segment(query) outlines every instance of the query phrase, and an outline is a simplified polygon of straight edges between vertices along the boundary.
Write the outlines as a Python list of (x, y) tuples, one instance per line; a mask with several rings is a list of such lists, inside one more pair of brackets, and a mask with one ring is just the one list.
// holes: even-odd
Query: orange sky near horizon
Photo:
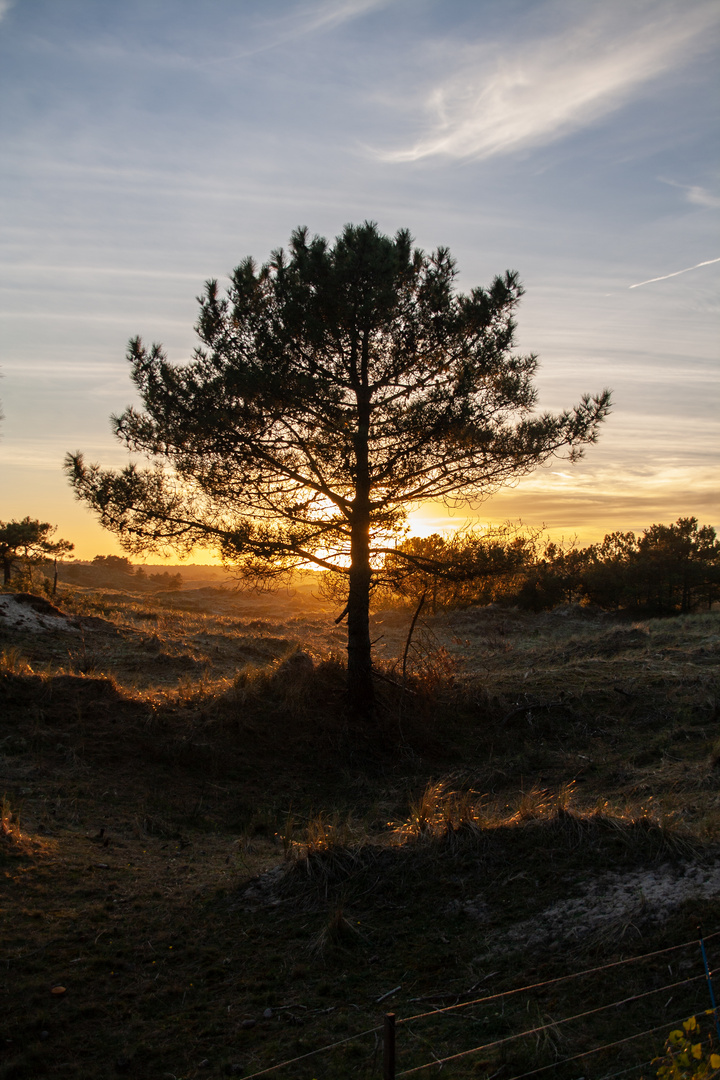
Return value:
[[(582, 547), (600, 541), (608, 533), (618, 531), (640, 533), (654, 523), (670, 524), (680, 517), (696, 516), (701, 524), (718, 528), (718, 501), (711, 475), (705, 485), (695, 483), (684, 492), (678, 490), (670, 476), (666, 485), (658, 485), (656, 476), (651, 484), (628, 490), (604, 485), (582, 468), (561, 463), (557, 469), (543, 468), (523, 479), (515, 486), (501, 490), (477, 507), (465, 505), (449, 508), (442, 503), (428, 502), (408, 514), (409, 535), (427, 536), (433, 533), (447, 534), (463, 528), (493, 528), (507, 523), (545, 529), (548, 539), (571, 541)], [(56, 535), (75, 543), (74, 558), (85, 561), (97, 555), (126, 554), (115, 536), (99, 526), (90, 512), (77, 502), (69, 505), (64, 499), (62, 510), (55, 518), (48, 513), (37, 515), (58, 523)], [(201, 564), (220, 564), (219, 558), (209, 549), (198, 549), (187, 559), (181, 560), (175, 553), (165, 559), (153, 552), (129, 556), (134, 563)], [(669, 507), (668, 496), (671, 486), (673, 496)]]

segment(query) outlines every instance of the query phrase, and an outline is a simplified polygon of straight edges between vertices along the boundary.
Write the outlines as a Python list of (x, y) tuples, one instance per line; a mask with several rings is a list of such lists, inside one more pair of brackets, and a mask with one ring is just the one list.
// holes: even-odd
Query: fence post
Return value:
[(387, 1013), (384, 1018), (383, 1049), (383, 1080), (395, 1080), (395, 1013)]
[(712, 973), (709, 967), (705, 947), (703, 936), (702, 926), (698, 925), (698, 929), (699, 941), (711, 1003), (714, 1016), (715, 1025), (719, 1040), (720, 1038), (720, 1020), (718, 1014), (718, 1009), (715, 998), (712, 979)]

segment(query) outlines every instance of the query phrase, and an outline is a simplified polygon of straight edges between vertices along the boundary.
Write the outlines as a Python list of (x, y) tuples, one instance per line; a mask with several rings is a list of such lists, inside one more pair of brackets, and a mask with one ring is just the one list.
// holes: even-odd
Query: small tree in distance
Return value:
[(131, 576), (135, 574), (136, 570), (128, 558), (111, 555), (106, 556), (100, 555), (95, 555), (92, 561), (92, 565), (100, 570), (104, 570), (112, 574), (119, 574)]
[(409, 508), (426, 499), (481, 499), (560, 452), (577, 459), (584, 444), (593, 443), (610, 406), (609, 391), (583, 398), (579, 406), (556, 415), (534, 413), (537, 358), (514, 353), (514, 312), (523, 291), (515, 271), (496, 277), (488, 289), (476, 288), (466, 295), (454, 292), (455, 262), (444, 247), (429, 255), (415, 249), (406, 229), (389, 238), (369, 223), (346, 226), (334, 245), (299, 228), (291, 237), (289, 254), (280, 249), (259, 269), (249, 257), (233, 272), (227, 296), (221, 297), (216, 280), (207, 283), (196, 328), (201, 342), (190, 364), (170, 365), (159, 344), (146, 349), (139, 338), (130, 342), (128, 357), (144, 409), (130, 408), (114, 420), (116, 434), (130, 452), (146, 455), (154, 463), (147, 469), (132, 463), (118, 473), (85, 463), (81, 454), (67, 455), (66, 470), (76, 493), (131, 552), (213, 546), (244, 577), (267, 581), (304, 564), (341, 572), (347, 580), (349, 698), (355, 713), (368, 716), (373, 703), (369, 597), (373, 574), (400, 534)]
[(20, 521), (0, 522), (0, 559), (3, 569), (3, 586), (10, 584), (13, 568), (21, 560), (30, 566), (51, 559), (56, 559), (71, 552), (74, 548), (73, 544), (65, 540), (52, 541), (51, 537), (56, 527), (50, 524), (26, 517)]

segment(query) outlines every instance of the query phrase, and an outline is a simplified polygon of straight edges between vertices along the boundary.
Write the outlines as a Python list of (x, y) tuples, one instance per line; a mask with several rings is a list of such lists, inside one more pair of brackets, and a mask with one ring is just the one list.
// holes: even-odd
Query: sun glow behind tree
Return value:
[(349, 697), (356, 712), (369, 716), (373, 700), (368, 601), (374, 572), (403, 533), (408, 510), (429, 498), (457, 504), (482, 498), (559, 453), (576, 460), (585, 444), (594, 442), (611, 403), (609, 392), (584, 397), (575, 408), (556, 414), (535, 411), (537, 357), (514, 351), (515, 311), (523, 291), (516, 273), (510, 271), (466, 295), (455, 291), (456, 266), (445, 247), (429, 255), (413, 247), (407, 230), (387, 238), (368, 222), (346, 227), (333, 246), (300, 228), (292, 235), (289, 253), (279, 250), (260, 269), (248, 258), (234, 271), (227, 296), (221, 296), (216, 280), (207, 283), (196, 328), (201, 342), (190, 364), (173, 367), (160, 346), (131, 340), (129, 357), (143, 409), (131, 408), (114, 420), (116, 435), (131, 453), (146, 455), (153, 464), (144, 470), (133, 464), (118, 472), (86, 465), (81, 454), (68, 456), (67, 473), (78, 497), (90, 505), (128, 551), (215, 548), (226, 563), (250, 580), (273, 579), (308, 564), (345, 575), (347, 583)]

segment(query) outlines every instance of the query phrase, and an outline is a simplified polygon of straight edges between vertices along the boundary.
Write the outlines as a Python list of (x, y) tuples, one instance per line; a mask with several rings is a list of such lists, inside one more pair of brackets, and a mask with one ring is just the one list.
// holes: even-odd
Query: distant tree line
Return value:
[[(699, 524), (697, 517), (680, 517), (673, 525), (652, 524), (638, 536), (632, 532), (609, 532), (600, 543), (584, 547), (546, 540), (542, 531), (509, 525), (487, 532), (464, 530), (449, 536), (410, 537), (386, 556), (377, 571), (373, 597), (374, 606), (403, 605), (416, 608), (420, 604), (434, 611), (495, 603), (540, 612), (564, 603), (590, 604), (605, 610), (667, 615), (707, 610), (720, 600), (720, 542), (713, 527)], [(53, 540), (54, 526), (28, 517), (20, 521), (0, 522), (0, 556), (4, 587), (23, 590), (39, 586), (49, 593), (56, 590), (59, 562), (74, 549), (68, 540)], [(182, 574), (166, 571), (150, 573), (141, 565), (133, 565), (127, 557), (96, 555), (91, 563), (67, 563), (60, 566), (62, 579), (91, 587), (179, 590), (183, 584)], [(341, 574), (325, 573), (320, 590), (329, 599), (344, 603), (345, 583)]]
[(91, 586), (104, 586), (126, 588), (180, 590), (184, 581), (180, 573), (158, 572), (149, 574), (142, 565), (133, 565), (127, 557), (96, 555), (91, 563), (63, 563), (73, 550), (75, 545), (63, 539), (53, 540), (55, 526), (27, 517), (19, 521), (0, 522), (0, 561), (3, 587), (22, 592), (38, 588), (51, 595), (55, 593), (59, 575), (63, 580)]
[(720, 598), (720, 543), (712, 526), (700, 526), (696, 517), (680, 518), (672, 525), (651, 525), (638, 537), (632, 532), (610, 532), (602, 542), (585, 547), (546, 541), (541, 531), (525, 531), (509, 526), (487, 533), (463, 532), (447, 537), (410, 538), (398, 547), (398, 553), (386, 556), (375, 600), (380, 604), (391, 602), (415, 605), (422, 602), (435, 610), (493, 603), (515, 605), (531, 611), (542, 611), (563, 603), (591, 604), (609, 611), (636, 611), (664, 615), (710, 609)]
[(90, 586), (97, 585), (122, 588), (178, 590), (182, 588), (183, 580), (181, 573), (172, 574), (167, 571), (150, 573), (141, 565), (134, 565), (127, 557), (111, 555), (106, 556), (96, 555), (90, 564), (74, 564), (65, 568), (63, 576), (68, 580)]

